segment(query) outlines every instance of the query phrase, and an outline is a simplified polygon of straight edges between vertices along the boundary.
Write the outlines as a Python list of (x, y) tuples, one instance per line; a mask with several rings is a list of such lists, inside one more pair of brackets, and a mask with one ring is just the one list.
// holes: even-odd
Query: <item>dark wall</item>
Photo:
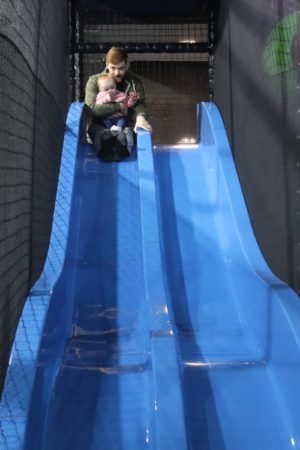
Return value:
[(7, 2), (0, 2), (0, 173), (0, 359), (0, 391), (3, 382), (11, 347), (23, 305), (30, 288), (42, 271), (49, 242), (63, 137), (68, 98), (67, 80), (68, 48), (68, 20), (67, 1), (57, 0), (11, 0)]
[(275, 0), (266, 2), (261, 0), (230, 0), (219, 4), (215, 59), (215, 101), (221, 111), (233, 151), (240, 180), (254, 230), (261, 249), (266, 260), (276, 275), (300, 291), (300, 225), (299, 221), (300, 193), (300, 144), (299, 59), (299, 0)]
[(156, 14), (154, 15), (181, 13), (181, 14), (194, 13), (200, 10), (204, 11), (207, 8), (208, 0), (185, 0), (184, 2), (181, 0), (166, 0), (160, 1), (154, 0), (147, 2), (143, 2), (139, 0), (127, 0), (125, 3), (124, 0), (116, 0), (112, 3), (111, 0), (77, 0), (77, 3), (83, 7), (95, 11), (103, 7), (108, 8), (114, 8), (114, 10), (121, 12), (126, 12), (132, 14)]

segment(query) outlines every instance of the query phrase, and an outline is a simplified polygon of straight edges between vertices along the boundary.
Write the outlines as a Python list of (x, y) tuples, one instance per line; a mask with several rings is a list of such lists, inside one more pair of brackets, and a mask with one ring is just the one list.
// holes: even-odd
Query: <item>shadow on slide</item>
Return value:
[[(295, 293), (272, 274), (261, 255), (253, 234), (222, 121), (215, 104), (198, 105), (199, 144), (193, 146), (157, 147), (153, 152), (150, 133), (139, 131), (137, 150), (131, 158), (121, 163), (106, 164), (99, 161), (92, 146), (78, 143), (81, 107), (73, 103), (69, 114), (64, 149), (72, 142), (74, 155), (74, 171), (62, 164), (58, 194), (62, 201), (56, 210), (51, 240), (52, 244), (62, 226), (65, 230), (58, 244), (61, 252), (60, 267), (54, 270), (48, 258), (45, 268), (53, 274), (48, 279), (44, 274), (32, 291), (31, 296), (48, 296), (49, 300), (36, 360), (31, 394), (27, 412), (23, 449), (30, 450), (160, 449), (165, 450), (280, 450), (300, 448), (300, 303)], [(67, 178), (71, 179), (70, 190), (65, 190), (61, 182)]]

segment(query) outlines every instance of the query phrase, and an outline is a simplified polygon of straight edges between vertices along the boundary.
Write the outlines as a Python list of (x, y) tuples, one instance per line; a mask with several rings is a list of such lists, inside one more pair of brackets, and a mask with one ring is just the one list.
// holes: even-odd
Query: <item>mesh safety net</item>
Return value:
[(109, 2), (77, 1), (77, 19), (75, 23), (74, 45), (76, 73), (75, 97), (80, 100), (84, 100), (84, 90), (89, 76), (100, 72), (105, 66), (105, 54), (112, 45), (125, 47), (128, 51), (131, 70), (141, 78), (145, 87), (148, 107), (154, 131), (153, 139), (155, 144), (171, 144), (195, 142), (197, 137), (196, 122), (196, 103), (207, 100), (209, 96), (208, 79), (209, 9), (207, 1), (197, 2), (189, 0), (183, 8), (182, 2), (154, 4), (144, 5), (132, 0), (125, 3), (120, 1), (113, 4)]
[(300, 130), (300, 78), (300, 49), (299, 40), (300, 4), (299, 0), (275, 0), (271, 2), (264, 2), (257, 0), (246, 0), (242, 2), (219, 2), (218, 33), (215, 56), (215, 100), (223, 115), (235, 157), (236, 164), (255, 233), (261, 249), (268, 263), (276, 274), (300, 292), (300, 224), (299, 220), (300, 168), (299, 148)]
[(11, 0), (0, 2), (0, 125), (0, 201), (1, 205), (0, 226), (0, 383), (2, 387), (11, 348), (19, 318), (29, 290), (42, 271), (49, 241), (60, 158), (68, 99), (67, 60), (68, 44), (68, 10), (67, 3), (60, 0)]

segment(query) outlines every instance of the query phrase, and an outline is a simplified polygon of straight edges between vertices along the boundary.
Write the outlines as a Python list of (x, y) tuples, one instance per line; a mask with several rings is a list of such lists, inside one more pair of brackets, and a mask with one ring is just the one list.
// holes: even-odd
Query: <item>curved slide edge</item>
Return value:
[(282, 281), (275, 276), (266, 262), (262, 254), (255, 237), (238, 176), (223, 121), (220, 113), (216, 105), (212, 103), (206, 103), (198, 104), (198, 124), (200, 132), (201, 143), (208, 154), (215, 146), (217, 155), (209, 155), (207, 163), (209, 171), (217, 171), (219, 167), (225, 180), (230, 201), (231, 211), (234, 218), (243, 252), (248, 264), (259, 278), (276, 290), (279, 296), (283, 294), (293, 298), (298, 298), (295, 292)]
[[(299, 298), (294, 290), (288, 286), (273, 273), (265, 261), (255, 237), (236, 169), (226, 132), (221, 115), (216, 105), (212, 103), (197, 104), (198, 112), (198, 124), (201, 143), (206, 159), (207, 170), (210, 176), (215, 176), (216, 191), (221, 188), (226, 190), (226, 193), (230, 207), (230, 213), (233, 218), (239, 238), (240, 247), (242, 250), (242, 256), (256, 277), (262, 281), (270, 291), (271, 297), (277, 299), (279, 303), (278, 306), (282, 312), (297, 344), (298, 351), (300, 351), (300, 309)], [(233, 243), (230, 251), (234, 252), (237, 251), (236, 258), (241, 258)], [(219, 182), (221, 176), (223, 182)], [(218, 191), (215, 196), (218, 198)], [(244, 264), (244, 260), (240, 263)]]
[(29, 408), (31, 394), (43, 327), (52, 293), (55, 284), (58, 279), (63, 267), (69, 227), (70, 212), (76, 163), (76, 156), (79, 137), (80, 124), (83, 107), (83, 103), (73, 103), (70, 107), (67, 119), (57, 191), (50, 242), (44, 269), (39, 279), (32, 288), (25, 304), (19, 323), (12, 351), (0, 405), (0, 447), (4, 450), (22, 450), (25, 434), (26, 420)]

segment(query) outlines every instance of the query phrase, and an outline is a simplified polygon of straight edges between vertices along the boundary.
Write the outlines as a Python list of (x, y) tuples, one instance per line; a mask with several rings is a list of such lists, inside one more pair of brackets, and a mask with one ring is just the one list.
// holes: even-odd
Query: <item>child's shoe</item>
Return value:
[(110, 129), (111, 133), (112, 131), (113, 136), (117, 136), (118, 134), (122, 132), (122, 128), (116, 125), (113, 125)]

